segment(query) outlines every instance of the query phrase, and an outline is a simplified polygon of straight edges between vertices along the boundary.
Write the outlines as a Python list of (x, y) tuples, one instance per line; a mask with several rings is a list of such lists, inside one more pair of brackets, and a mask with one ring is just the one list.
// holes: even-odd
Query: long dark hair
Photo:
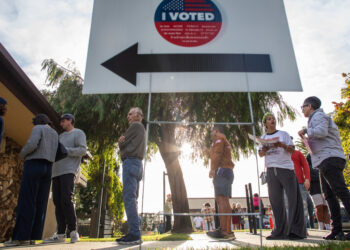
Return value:
[(47, 124), (51, 126), (52, 124), (51, 120), (50, 120), (46, 114), (37, 114), (33, 119), (33, 124), (36, 125), (45, 125)]

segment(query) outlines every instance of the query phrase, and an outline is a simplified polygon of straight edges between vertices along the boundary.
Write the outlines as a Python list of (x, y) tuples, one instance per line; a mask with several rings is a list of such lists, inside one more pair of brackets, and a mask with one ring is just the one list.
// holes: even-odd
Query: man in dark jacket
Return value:
[(127, 235), (116, 240), (118, 244), (139, 244), (141, 241), (141, 236), (139, 228), (139, 222), (137, 208), (137, 202), (139, 187), (139, 183), (142, 178), (143, 171), (142, 162), (145, 152), (145, 130), (143, 124), (141, 123), (143, 115), (142, 111), (139, 107), (130, 108), (127, 118), (130, 125), (124, 135), (120, 137), (118, 141), (123, 163), (122, 167), (123, 169), (123, 198), (129, 227), (129, 231)]
[[(313, 96), (305, 99), (301, 108), (305, 117), (308, 117), (308, 128), (303, 129), (298, 132), (302, 138), (306, 133), (308, 137), (308, 143), (312, 151), (311, 157), (312, 165), (320, 170), (320, 178), (323, 192), (327, 201), (331, 213), (332, 225), (332, 230), (328, 235), (324, 236), (324, 239), (329, 240), (343, 240), (344, 236), (342, 229), (340, 206), (337, 197), (341, 200), (347, 212), (350, 213), (350, 193), (346, 186), (343, 173), (346, 163), (346, 158), (342, 146), (338, 128), (331, 118), (321, 109), (321, 102), (319, 98)], [(350, 233), (345, 236), (345, 238), (350, 239)]]

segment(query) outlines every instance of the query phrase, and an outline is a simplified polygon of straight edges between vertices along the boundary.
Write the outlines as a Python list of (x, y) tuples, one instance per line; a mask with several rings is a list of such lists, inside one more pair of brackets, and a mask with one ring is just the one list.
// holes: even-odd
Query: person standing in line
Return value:
[[(240, 228), (238, 228), (243, 230), (244, 228), (244, 217), (245, 216), (241, 215), (239, 217), (239, 222)], [(242, 213), (244, 212), (242, 208), (240, 203), (238, 203), (236, 204), (237, 212), (238, 213)]]
[(119, 244), (140, 244), (141, 242), (140, 224), (138, 219), (137, 204), (139, 189), (139, 182), (141, 181), (143, 173), (142, 161), (145, 154), (145, 129), (142, 123), (141, 123), (143, 115), (142, 111), (138, 106), (130, 109), (127, 118), (129, 123), (129, 127), (123, 136), (120, 137), (118, 141), (123, 163), (122, 167), (123, 169), (122, 177), (123, 181), (123, 197), (126, 215), (129, 228), (128, 234), (115, 240)]
[(264, 205), (262, 200), (259, 196), (258, 193), (254, 193), (253, 198), (253, 209), (255, 213), (259, 213), (259, 204), (261, 208), (261, 214), (260, 218), (256, 217), (255, 216), (256, 221), (256, 225), (257, 229), (260, 229), (260, 219), (263, 226), (263, 222), (262, 218), (265, 214), (265, 210)]
[(307, 136), (308, 143), (312, 152), (311, 156), (312, 166), (319, 169), (320, 175), (320, 180), (323, 192), (331, 213), (332, 225), (332, 231), (323, 238), (327, 240), (341, 240), (346, 239), (350, 240), (350, 233), (344, 236), (341, 219), (340, 206), (337, 197), (341, 200), (348, 214), (350, 214), (350, 193), (345, 183), (343, 172), (346, 165), (346, 158), (342, 146), (338, 128), (332, 119), (327, 115), (326, 115), (321, 107), (321, 103), (320, 99), (314, 96), (312, 96), (305, 99), (301, 108), (304, 116), (308, 118), (308, 127), (301, 130), (297, 133), (302, 137)]
[[(308, 215), (309, 218), (308, 223), (308, 228), (309, 226), (312, 230), (313, 229), (315, 228), (314, 221), (314, 208), (315, 210), (314, 204), (311, 197), (310, 193), (307, 194), (307, 199)], [(310, 179), (311, 177), (311, 167), (310, 169)], [(311, 188), (311, 180), (310, 182), (310, 190)]]
[(312, 168), (311, 156), (309, 153), (306, 158), (310, 167), (310, 176), (311, 178), (310, 193), (312, 196), (313, 201), (316, 207), (316, 215), (318, 222), (318, 226), (319, 230), (325, 230), (323, 229), (329, 230), (331, 229), (330, 225), (330, 221), (327, 203), (326, 202), (321, 191), (319, 172), (320, 171), (316, 168)]
[[(308, 208), (307, 201), (308, 191), (310, 187), (310, 171), (309, 166), (304, 156), (300, 151), (296, 150), (293, 151), (291, 158), (292, 159), (294, 166), (294, 170), (297, 177), (299, 188), (302, 196), (304, 212), (305, 221), (305, 225), (307, 225), (308, 219)], [(292, 136), (291, 139), (293, 139)]]
[(4, 114), (5, 115), (7, 111), (7, 102), (4, 98), (0, 97), (0, 147), (1, 149), (2, 138), (3, 140), (5, 129), (5, 124), (3, 118)]
[[(204, 215), (204, 219), (206, 223), (207, 227), (207, 231), (213, 231), (214, 229), (214, 219), (212, 215)], [(208, 202), (204, 204), (201, 210), (201, 213), (206, 214), (211, 214), (213, 213), (213, 209), (211, 207), (209, 202)]]
[(19, 156), (25, 160), (20, 189), (17, 206), (16, 217), (16, 222), (11, 241), (4, 242), (6, 247), (31, 244), (35, 244), (35, 240), (41, 240), (43, 231), (51, 182), (52, 164), (55, 160), (58, 144), (58, 134), (51, 126), (51, 122), (45, 114), (38, 114), (33, 120), (34, 125), (29, 139), (20, 152)]
[[(204, 150), (210, 157), (210, 167), (209, 178), (213, 178), (214, 189), (215, 193), (215, 200), (217, 201), (219, 213), (226, 213), (231, 214), (231, 209), (229, 199), (232, 193), (232, 185), (234, 177), (233, 170), (234, 164), (232, 161), (232, 156), (231, 154), (232, 150), (231, 146), (223, 133), (223, 127), (215, 125), (211, 131), (211, 135), (213, 143), (210, 150)], [(224, 216), (219, 216), (220, 224), (220, 230), (212, 232), (207, 232), (208, 236), (219, 238), (225, 238), (233, 240), (235, 239), (235, 236), (231, 229), (231, 215)]]
[[(275, 226), (270, 235), (265, 238), (268, 240), (276, 240), (288, 238), (291, 240), (296, 240), (306, 238), (306, 228), (304, 220), (304, 214), (302, 200), (296, 176), (294, 170), (294, 165), (291, 159), (291, 155), (294, 150), (294, 146), (289, 134), (284, 131), (276, 130), (276, 121), (275, 116), (269, 112), (264, 115), (262, 121), (267, 131), (262, 137), (263, 139), (270, 140), (274, 140), (278, 137), (278, 142), (273, 142), (269, 144), (259, 146), (259, 150), (258, 152), (260, 157), (265, 157), (265, 165), (267, 169), (267, 180), (269, 197), (275, 220)], [(283, 200), (283, 190), (285, 190), (288, 200), (288, 219), (287, 221), (286, 210)]]
[[(236, 215), (232, 215), (232, 220), (233, 230), (239, 230), (240, 224), (240, 216)], [(236, 208), (236, 203), (233, 202), (232, 205), (232, 212), (233, 214), (238, 213), (237, 206)]]
[(202, 217), (198, 215), (197, 216), (193, 218), (193, 224), (196, 230), (201, 231), (204, 229), (204, 221)]
[(60, 125), (64, 132), (59, 135), (59, 142), (64, 145), (67, 151), (67, 157), (54, 163), (53, 165), (52, 178), (52, 186), (53, 202), (55, 206), (55, 211), (57, 226), (57, 232), (51, 237), (44, 240), (43, 243), (54, 243), (65, 242), (66, 238), (66, 231), (67, 225), (70, 235), (70, 242), (73, 243), (79, 241), (79, 235), (77, 231), (77, 221), (75, 207), (73, 199), (74, 199), (74, 188), (76, 179), (80, 172), (80, 165), (82, 158), (86, 153), (87, 150), (86, 137), (85, 133), (81, 130), (74, 127), (75, 119), (72, 114), (63, 114), (60, 118)]
[(171, 194), (169, 194), (168, 193), (167, 198), (164, 205), (165, 205), (164, 209), (164, 213), (167, 213), (168, 215), (165, 215), (165, 221), (166, 219), (165, 226), (165, 232), (171, 231), (171, 215), (168, 214), (171, 214), (172, 212), (172, 203)]

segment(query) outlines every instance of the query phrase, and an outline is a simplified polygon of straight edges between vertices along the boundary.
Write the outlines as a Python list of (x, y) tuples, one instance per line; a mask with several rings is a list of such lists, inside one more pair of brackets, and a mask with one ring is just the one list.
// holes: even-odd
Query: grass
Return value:
[[(313, 249), (328, 250), (350, 250), (350, 242), (326, 242), (326, 241), (313, 246), (293, 246), (289, 245), (281, 246), (277, 246), (271, 247), (263, 246), (263, 250), (309, 250)], [(152, 233), (152, 234), (142, 236), (142, 240), (145, 242), (148, 241), (179, 241), (192, 240), (189, 234), (173, 234), (169, 233), (161, 234), (156, 234)], [(79, 240), (82, 242), (114, 242), (117, 237), (111, 238), (95, 238), (83, 237)], [(242, 247), (238, 249), (246, 250), (261, 249), (258, 247)], [(221, 250), (232, 249), (230, 248), (209, 248), (212, 249), (223, 249)], [(199, 234), (204, 232), (199, 231), (195, 233)], [(67, 238), (67, 242), (71, 241)], [(42, 241), (37, 241), (38, 244)], [(195, 249), (193, 248), (185, 248), (188, 249)], [(241, 231), (247, 231), (246, 229)], [(237, 249), (239, 248), (234, 248)]]
[[(159, 234), (143, 235), (142, 238), (143, 241), (177, 241), (192, 240), (192, 238), (188, 235), (190, 234), (174, 234), (166, 233), (164, 234)], [(114, 238), (95, 238), (83, 237), (79, 240), (82, 242), (114, 242), (116, 238), (120, 237), (118, 236)]]

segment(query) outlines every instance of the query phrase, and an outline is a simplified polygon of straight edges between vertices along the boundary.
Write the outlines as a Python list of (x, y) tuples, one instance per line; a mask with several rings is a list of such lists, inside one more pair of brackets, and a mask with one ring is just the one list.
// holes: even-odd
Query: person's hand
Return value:
[(285, 148), (285, 144), (283, 144), (283, 143), (279, 141), (275, 143), (274, 144), (275, 147), (280, 147)]
[(303, 129), (299, 131), (298, 134), (302, 139), (306, 133), (305, 129)]
[(121, 136), (118, 140), (119, 143), (121, 143), (125, 142), (125, 136)]
[(209, 178), (213, 178), (215, 175), (215, 170), (210, 170), (209, 174)]
[(310, 180), (309, 179), (305, 179), (304, 185), (307, 191), (308, 190), (310, 189)]
[(259, 149), (259, 154), (261, 157), (266, 155), (266, 153), (269, 149), (269, 147), (264, 145), (260, 151)]

